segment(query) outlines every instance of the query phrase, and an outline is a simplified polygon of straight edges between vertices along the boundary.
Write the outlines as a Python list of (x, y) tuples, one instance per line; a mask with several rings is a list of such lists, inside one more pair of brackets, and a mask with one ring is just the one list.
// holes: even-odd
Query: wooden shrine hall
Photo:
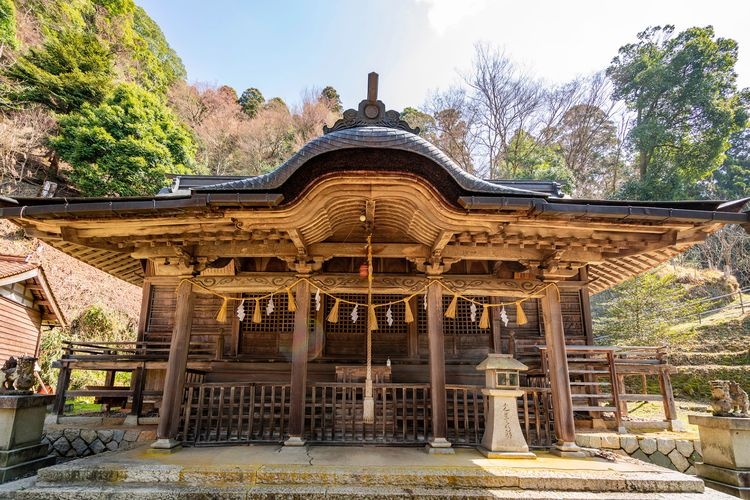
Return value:
[[(66, 397), (90, 395), (126, 404), (134, 417), (158, 413), (158, 444), (208, 445), (256, 442), (418, 444), (436, 448), (478, 444), (484, 427), (483, 375), (474, 368), (491, 352), (510, 353), (530, 367), (520, 381), (525, 395), (518, 402), (519, 418), (529, 445), (575, 451), (575, 426), (598, 418), (620, 428), (628, 401), (664, 401), (666, 422), (675, 422), (667, 356), (662, 348), (594, 347), (589, 296), (665, 262), (728, 223), (750, 224), (743, 200), (728, 203), (713, 201), (651, 202), (580, 200), (561, 197), (554, 182), (485, 181), (464, 171), (377, 100), (377, 74), (370, 75), (367, 99), (269, 174), (252, 177), (175, 177), (173, 186), (150, 198), (3, 199), (0, 215), (58, 249), (143, 289), (143, 303), (136, 343), (69, 343), (61, 363), (56, 410), (62, 414)], [(66, 391), (71, 369), (132, 372), (131, 386)], [(648, 395), (646, 377), (658, 377), (661, 393)], [(640, 390), (626, 379), (644, 380)]]

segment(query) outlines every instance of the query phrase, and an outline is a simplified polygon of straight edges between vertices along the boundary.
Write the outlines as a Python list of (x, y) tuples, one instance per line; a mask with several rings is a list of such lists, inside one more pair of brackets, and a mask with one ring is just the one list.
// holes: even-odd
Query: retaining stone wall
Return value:
[(602, 449), (629, 456), (644, 461), (689, 474), (696, 474), (694, 464), (702, 461), (700, 440), (696, 438), (688, 438), (682, 439), (667, 437), (650, 437), (642, 435), (606, 433), (578, 433), (576, 437), (576, 442), (580, 447)]
[(50, 445), (50, 453), (62, 458), (78, 458), (114, 450), (131, 448), (143, 441), (153, 441), (156, 437), (154, 431), (149, 430), (97, 429), (63, 428), (54, 430), (48, 429), (43, 432), (42, 442)]

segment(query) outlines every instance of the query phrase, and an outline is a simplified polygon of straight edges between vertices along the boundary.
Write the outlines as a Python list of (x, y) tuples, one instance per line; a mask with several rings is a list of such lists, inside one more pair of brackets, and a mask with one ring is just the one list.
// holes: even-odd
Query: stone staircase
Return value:
[[(454, 456), (436, 457), (415, 449), (372, 448), (361, 450), (347, 460), (347, 452), (354, 448), (334, 447), (288, 450), (254, 447), (186, 449), (170, 456), (155, 456), (146, 450), (108, 453), (70, 462), (41, 470), (34, 484), (25, 489), (7, 492), (5, 498), (26, 499), (128, 499), (216, 498), (231, 499), (274, 498), (406, 498), (594, 499), (705, 499), (702, 480), (646, 464), (607, 462), (594, 459), (580, 459), (580, 463), (543, 454), (536, 460), (485, 460), (474, 450), (460, 448)], [(362, 456), (372, 455), (364, 465)], [(252, 457), (242, 461), (236, 457)], [(326, 465), (314, 465), (317, 460)]]

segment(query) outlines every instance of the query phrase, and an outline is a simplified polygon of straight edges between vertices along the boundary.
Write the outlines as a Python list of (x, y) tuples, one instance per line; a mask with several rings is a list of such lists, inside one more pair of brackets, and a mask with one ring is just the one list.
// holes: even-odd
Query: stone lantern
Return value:
[(533, 459), (537, 456), (530, 452), (519, 423), (517, 405), (517, 398), (523, 394), (519, 387), (519, 373), (528, 369), (525, 365), (514, 359), (511, 355), (490, 353), (485, 360), (475, 368), (480, 371), (485, 371), (486, 377), (486, 388), (482, 389), (482, 393), (488, 400), (488, 412), (485, 416), (485, 430), (479, 451), (489, 458), (528, 458)]

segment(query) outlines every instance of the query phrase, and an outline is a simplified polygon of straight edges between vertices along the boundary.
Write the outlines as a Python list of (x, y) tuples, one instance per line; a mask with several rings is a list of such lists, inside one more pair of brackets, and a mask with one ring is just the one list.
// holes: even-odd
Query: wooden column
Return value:
[(541, 300), (546, 346), (547, 344), (548, 367), (554, 415), (554, 425), (557, 441), (553, 452), (562, 455), (581, 454), (580, 450), (575, 443), (575, 426), (572, 405), (571, 391), (569, 383), (569, 375), (562, 315), (561, 310), (559, 292), (555, 285), (545, 289)]
[(177, 447), (180, 443), (176, 441), (183, 397), (193, 313), (194, 297), (192, 290), (192, 283), (185, 281), (178, 286), (174, 319), (174, 326), (171, 339), (169, 356), (164, 383), (159, 422), (157, 429), (157, 441), (152, 444), (152, 448), (171, 449)]
[(428, 307), (427, 311), (428, 317), (428, 337), (431, 401), (431, 419), (432, 437), (427, 447), (427, 451), (431, 453), (453, 453), (451, 443), (447, 441), (447, 413), (445, 379), (445, 363), (443, 325), (442, 290), (440, 284), (434, 283), (428, 289)]
[(284, 442), (285, 446), (300, 446), (304, 444), (303, 436), (304, 430), (306, 395), (306, 384), (308, 353), (308, 326), (310, 306), (310, 297), (309, 284), (306, 280), (297, 284), (295, 293), (296, 307), (294, 329), (292, 341), (292, 358), (289, 424), (288, 428), (289, 438)]

